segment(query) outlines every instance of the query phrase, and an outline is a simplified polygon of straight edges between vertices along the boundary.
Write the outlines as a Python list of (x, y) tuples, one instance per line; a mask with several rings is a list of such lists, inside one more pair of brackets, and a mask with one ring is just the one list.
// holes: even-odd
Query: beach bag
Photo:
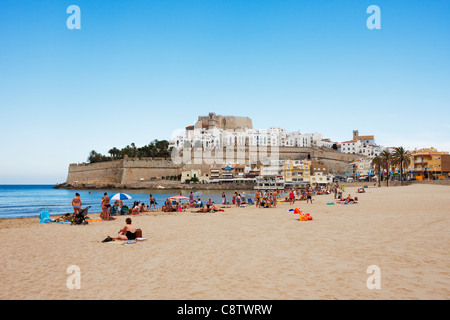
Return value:
[(47, 210), (43, 210), (40, 214), (39, 219), (40, 217), (40, 223), (48, 223), (53, 221), (50, 218), (49, 212)]
[(137, 239), (138, 238), (142, 238), (142, 230), (140, 229), (136, 229), (135, 234)]

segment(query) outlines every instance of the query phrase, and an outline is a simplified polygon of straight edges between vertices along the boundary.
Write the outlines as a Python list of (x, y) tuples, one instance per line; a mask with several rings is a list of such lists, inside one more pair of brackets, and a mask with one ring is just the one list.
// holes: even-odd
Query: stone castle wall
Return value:
[[(171, 158), (158, 158), (130, 159), (124, 159), (98, 163), (88, 164), (84, 163), (80, 164), (70, 164), (66, 183), (73, 186), (80, 185), (123, 185), (150, 182), (156, 178), (168, 176), (176, 176), (182, 173), (182, 171), (193, 169), (200, 169), (204, 173), (208, 173), (209, 169), (209, 164), (214, 163), (215, 159), (206, 159), (201, 163), (197, 163), (193, 161), (189, 164), (176, 164), (172, 162)], [(283, 147), (278, 149), (278, 156), (280, 160), (295, 159), (313, 159), (318, 160), (329, 166), (330, 173), (337, 175), (347, 172), (349, 163), (360, 156), (350, 154), (346, 154), (327, 148), (307, 148)], [(258, 158), (256, 152), (259, 150), (246, 147), (240, 151), (243, 156), (246, 160)], [(269, 147), (266, 155), (270, 159), (272, 155)], [(239, 155), (236, 147), (234, 155)]]

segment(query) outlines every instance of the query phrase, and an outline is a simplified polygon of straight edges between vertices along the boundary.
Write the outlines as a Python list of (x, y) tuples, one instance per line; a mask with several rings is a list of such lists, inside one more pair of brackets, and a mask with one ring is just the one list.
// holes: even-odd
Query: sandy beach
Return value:
[[(3, 262), (0, 271), (0, 300), (39, 299), (215, 299), (265, 299), (270, 300), (299, 299), (450, 299), (450, 186), (414, 185), (400, 187), (369, 187), (364, 194), (356, 194), (356, 188), (347, 188), (344, 195), (359, 196), (359, 203), (351, 205), (327, 205), (327, 201), (334, 201), (334, 195), (315, 196), (313, 204), (298, 201), (292, 206), (284, 204), (274, 208), (259, 209), (252, 206), (244, 208), (225, 208), (225, 212), (207, 213), (184, 212), (171, 214), (151, 213), (131, 217), (135, 226), (141, 229), (148, 240), (134, 244), (124, 244), (120, 241), (105, 243), (100, 242), (108, 235), (115, 235), (125, 224), (125, 216), (120, 216), (114, 221), (92, 222), (84, 227), (51, 223), (39, 224), (37, 218), (15, 219), (0, 219), (0, 241), (5, 244), (2, 249)], [(372, 265), (379, 266), (381, 289), (369, 289), (367, 268)], [(72, 275), (66, 272), (70, 265), (79, 266), (81, 289), (68, 289), (67, 279)], [(313, 216), (313, 221), (299, 221), (299, 216), (287, 210), (297, 207)], [(99, 215), (89, 213), (94, 220)]]

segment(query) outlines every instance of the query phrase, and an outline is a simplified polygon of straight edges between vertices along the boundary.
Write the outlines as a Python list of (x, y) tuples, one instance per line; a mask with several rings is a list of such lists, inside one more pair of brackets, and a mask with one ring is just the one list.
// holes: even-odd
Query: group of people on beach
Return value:
[[(263, 193), (259, 188), (254, 195), (254, 203), (250, 197), (245, 198), (244, 193), (234, 192), (231, 199), (231, 203), (237, 207), (239, 207), (244, 204), (253, 204), (259, 208), (273, 208), (277, 207), (277, 203), (288, 203), (292, 205), (297, 201), (302, 201), (306, 200), (306, 203), (313, 204), (313, 196), (318, 195), (323, 195), (334, 194), (334, 198), (341, 202), (353, 203), (357, 201), (357, 196), (354, 200), (350, 195), (343, 197), (344, 186), (340, 187), (337, 183), (332, 186), (323, 186), (309, 187), (301, 189), (297, 188), (293, 188), (281, 190), (265, 190)], [(99, 217), (103, 220), (114, 220), (116, 214), (138, 214), (142, 212), (156, 211), (169, 212), (181, 212), (191, 208), (198, 209), (196, 212), (209, 212), (220, 211), (219, 206), (210, 199), (205, 205), (198, 196), (195, 201), (192, 191), (189, 196), (189, 201), (183, 203), (178, 201), (174, 201), (169, 198), (167, 198), (163, 206), (159, 209), (156, 208), (157, 201), (151, 193), (149, 197), (149, 205), (136, 200), (131, 208), (124, 204), (122, 200), (116, 200), (112, 208), (110, 203), (111, 201), (106, 191), (101, 201), (101, 206), (102, 210)], [(82, 202), (79, 193), (76, 193), (72, 201), (74, 216), (78, 214), (81, 210)], [(222, 192), (222, 205), (228, 205), (226, 193)], [(284, 200), (279, 200), (281, 192), (288, 193)], [(358, 193), (365, 192), (364, 188), (359, 188)]]
[[(288, 194), (282, 202), (292, 205), (297, 201), (302, 201), (306, 200), (306, 203), (313, 203), (313, 195), (323, 195), (334, 194), (334, 198), (340, 203), (350, 204), (358, 202), (358, 197), (352, 198), (350, 194), (346, 197), (342, 196), (345, 190), (344, 186), (340, 187), (336, 184), (332, 186), (323, 186), (309, 187), (302, 189), (291, 188), (291, 189), (265, 191), (257, 190), (254, 196), (255, 204), (256, 208), (275, 208), (279, 199), (280, 194), (283, 192)], [(210, 199), (204, 205), (199, 196), (195, 201), (191, 191), (188, 202), (182, 203), (167, 198), (164, 204), (161, 208), (161, 212), (179, 212), (191, 208), (198, 209), (192, 212), (206, 213), (210, 212), (225, 211)], [(131, 209), (121, 200), (116, 200), (113, 209), (114, 214), (118, 212), (122, 214), (138, 214), (142, 212), (153, 211), (159, 211), (156, 207), (157, 202), (151, 193), (149, 199), (150, 205), (137, 201), (135, 201)], [(130, 218), (126, 218), (126, 226), (119, 230), (118, 235), (114, 236), (108, 236), (103, 242), (115, 240), (132, 240), (136, 239), (136, 229), (132, 223)], [(99, 217), (103, 220), (115, 220), (116, 218), (111, 215), (111, 200), (105, 191), (101, 204), (102, 210)], [(231, 203), (239, 207), (243, 204), (253, 204), (250, 197), (247, 200), (241, 193), (235, 192), (232, 197)], [(80, 195), (77, 192), (72, 200), (72, 204), (74, 212), (74, 217), (81, 212), (82, 203)], [(222, 205), (228, 205), (226, 194), (222, 192)], [(365, 192), (364, 188), (361, 188), (356, 192), (361, 193)], [(153, 205), (154, 210), (150, 209)]]

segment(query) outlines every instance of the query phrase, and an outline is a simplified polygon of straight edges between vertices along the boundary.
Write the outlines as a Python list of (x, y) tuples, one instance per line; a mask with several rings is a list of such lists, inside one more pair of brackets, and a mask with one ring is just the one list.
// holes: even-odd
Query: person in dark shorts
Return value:
[(151, 193), (150, 196), (150, 210), (152, 205), (154, 206), (154, 209), (156, 209), (156, 201), (152, 195)]
[(312, 198), (311, 191), (308, 190), (307, 195), (307, 199), (306, 203), (308, 203), (308, 200), (312, 205)]
[(107, 237), (111, 239), (126, 240), (135, 240), (136, 238), (136, 230), (132, 222), (131, 218), (127, 218), (125, 227), (122, 229), (118, 231), (119, 235), (111, 237), (109, 236)]

